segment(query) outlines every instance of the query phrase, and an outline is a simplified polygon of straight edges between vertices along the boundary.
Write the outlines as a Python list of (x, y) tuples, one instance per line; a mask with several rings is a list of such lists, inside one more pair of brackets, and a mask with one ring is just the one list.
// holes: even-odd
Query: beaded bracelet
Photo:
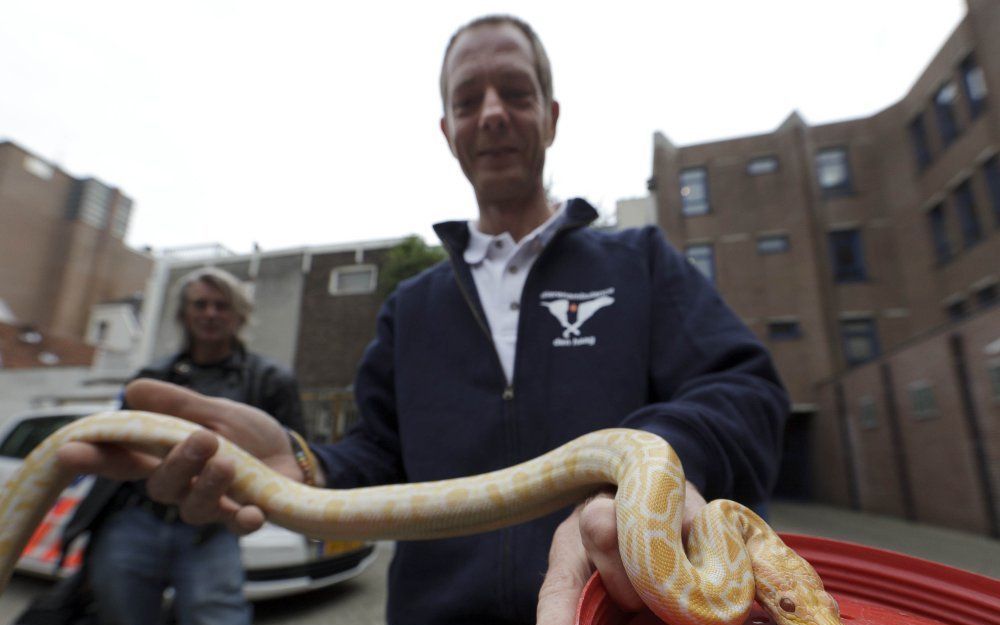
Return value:
[(303, 475), (303, 481), (306, 485), (313, 486), (317, 486), (317, 459), (302, 436), (293, 430), (285, 428), (289, 437), (289, 441), (297, 464)]

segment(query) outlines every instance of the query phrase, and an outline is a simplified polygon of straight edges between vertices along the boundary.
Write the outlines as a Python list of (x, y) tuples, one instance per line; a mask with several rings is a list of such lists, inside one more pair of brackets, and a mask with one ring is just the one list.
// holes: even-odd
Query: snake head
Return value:
[(778, 625), (842, 625), (840, 618), (840, 609), (832, 595), (823, 589), (823, 585), (817, 577), (815, 581), (808, 579), (762, 588), (758, 585), (757, 601), (765, 608)]
[(831, 595), (821, 588), (801, 588), (802, 592), (795, 592), (800, 589), (793, 589), (777, 592), (774, 603), (766, 602), (764, 606), (779, 625), (842, 625), (837, 602)]
[(781, 558), (772, 559), (768, 566), (755, 566), (755, 574), (757, 578), (757, 600), (768, 612), (778, 625), (842, 625), (837, 601), (824, 589), (822, 581), (811, 565), (782, 544)]

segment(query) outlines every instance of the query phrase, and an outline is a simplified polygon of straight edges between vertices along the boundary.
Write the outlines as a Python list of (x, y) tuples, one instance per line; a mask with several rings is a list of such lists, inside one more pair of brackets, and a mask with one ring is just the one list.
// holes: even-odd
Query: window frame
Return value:
[[(970, 119), (974, 120), (978, 118), (986, 109), (987, 98), (989, 94), (989, 89), (986, 83), (985, 73), (981, 66), (976, 61), (974, 55), (971, 54), (961, 61), (960, 68), (962, 90), (967, 103)], [(978, 73), (978, 79), (982, 81), (983, 85), (983, 93), (981, 97), (976, 97), (970, 85), (970, 78), (974, 73)]]
[[(828, 231), (828, 242), (833, 282), (839, 284), (865, 282), (869, 280), (864, 251), (864, 244), (861, 228), (846, 228)], [(849, 242), (855, 262), (849, 265), (844, 265), (839, 262), (838, 250), (845, 249), (835, 240), (845, 235), (852, 235)]]
[(1000, 285), (996, 282), (977, 288), (974, 294), (977, 308), (983, 310), (991, 308), (1000, 302)]
[(858, 403), (858, 407), (859, 411), (858, 416), (859, 423), (862, 429), (867, 430), (871, 430), (878, 429), (879, 425), (878, 412), (878, 404), (872, 396), (868, 395), (864, 395), (859, 398)]
[[(957, 96), (959, 89), (954, 80), (950, 79), (944, 83), (936, 90), (932, 99), (939, 135), (942, 145), (946, 148), (952, 144), (961, 135), (963, 130), (959, 122), (957, 114)], [(953, 89), (955, 96), (947, 103), (942, 102), (942, 96), (947, 89)]]
[(801, 324), (798, 319), (774, 319), (767, 321), (768, 339), (772, 341), (787, 341), (801, 339), (803, 335)]
[[(842, 352), (849, 367), (859, 366), (877, 360), (881, 354), (878, 336), (877, 320), (872, 317), (864, 317), (860, 318), (841, 319), (839, 324)], [(849, 340), (856, 337), (864, 338), (868, 340), (871, 347), (870, 356), (863, 358), (853, 358), (848, 347)], [(849, 330), (847, 326), (853, 324), (864, 324), (865, 328)]]
[(933, 153), (930, 146), (929, 138), (923, 110), (911, 119), (907, 126), (913, 152), (916, 161), (918, 173), (928, 168), (933, 162)]
[(967, 318), (970, 314), (968, 302), (965, 298), (958, 298), (945, 304), (945, 312), (950, 322), (959, 322)]
[[(354, 295), (362, 295), (374, 293), (377, 287), (378, 281), (378, 266), (373, 264), (355, 264), (351, 265), (344, 265), (336, 267), (331, 270), (327, 288), (328, 294), (333, 296)], [(362, 271), (371, 271), (370, 275), (369, 286), (363, 289), (343, 289), (339, 288), (339, 280), (341, 275), (356, 272), (360, 273)]]
[(954, 253), (948, 233), (947, 214), (945, 210), (944, 202), (940, 202), (927, 211), (927, 220), (932, 246), (934, 250), (936, 260), (938, 265), (943, 265), (949, 262), (954, 257)]
[[(711, 213), (711, 203), (710, 198), (707, 167), (703, 166), (696, 166), (682, 169), (679, 173), (678, 180), (680, 186), (679, 191), (681, 202), (681, 212), (683, 216), (690, 217), (703, 215)], [(689, 199), (684, 190), (692, 186), (689, 184), (685, 184), (685, 176), (701, 173), (701, 181), (703, 196), (701, 199)], [(699, 206), (703, 203), (703, 208), (696, 207), (696, 202)]]
[(912, 418), (916, 420), (927, 420), (936, 418), (940, 416), (940, 411), (934, 391), (934, 386), (929, 382), (921, 380), (912, 382), (908, 386), (908, 392), (910, 403), (910, 409)]
[[(756, 250), (758, 254), (764, 256), (784, 254), (790, 252), (790, 239), (788, 234), (769, 234), (758, 236), (756, 242)], [(783, 241), (783, 246), (779, 249), (763, 249), (762, 244), (773, 241)]]
[[(685, 258), (710, 282), (715, 284), (717, 274), (714, 253), (714, 246), (710, 243), (696, 243), (685, 246)], [(692, 250), (707, 250), (707, 259), (696, 259), (692, 257)], [(709, 276), (702, 269), (702, 265), (697, 262), (701, 260), (707, 260), (709, 271)]]
[(993, 211), (994, 219), (994, 226), (1000, 229), (1000, 154), (994, 154), (982, 163), (981, 170), (985, 179), (987, 189), (988, 189)]
[(952, 192), (952, 197), (958, 217), (964, 250), (969, 249), (982, 241), (984, 237), (975, 202), (975, 198), (971, 183), (971, 178), (967, 178), (956, 186)]
[[(847, 146), (830, 146), (817, 150), (814, 156), (814, 167), (817, 183), (824, 198), (852, 195), (854, 191), (853, 174), (850, 161), (850, 154)], [(823, 157), (831, 154), (841, 154), (844, 173), (843, 180), (834, 184), (827, 185), (823, 183), (822, 172), (827, 165), (821, 166), (820, 162)]]
[[(750, 158), (747, 162), (745, 169), (746, 174), (752, 177), (770, 175), (778, 172), (780, 167), (780, 161), (777, 155), (770, 154)], [(764, 163), (772, 164), (771, 168), (764, 171), (753, 171), (754, 166)]]

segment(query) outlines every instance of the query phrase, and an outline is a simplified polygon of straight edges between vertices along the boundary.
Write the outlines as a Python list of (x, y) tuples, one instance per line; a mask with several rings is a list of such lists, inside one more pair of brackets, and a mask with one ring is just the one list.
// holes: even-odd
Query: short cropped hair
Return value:
[(540, 39), (531, 26), (524, 21), (514, 16), (499, 14), (494, 14), (477, 18), (459, 28), (450, 38), (443, 58), (440, 79), (440, 88), (443, 107), (447, 110), (447, 63), (450, 53), (460, 35), (469, 30), (484, 25), (499, 25), (510, 24), (519, 29), (528, 39), (534, 54), (534, 64), (536, 75), (542, 90), (545, 105), (551, 104), (553, 100), (553, 83), (551, 66), (548, 56)]
[[(203, 267), (188, 273), (181, 277), (176, 286), (176, 320), (183, 329), (184, 311), (187, 300), (187, 290), (194, 283), (201, 282), (221, 292), (233, 311), (239, 317), (241, 330), (248, 323), (253, 309), (253, 304), (243, 284), (231, 273), (215, 267)], [(189, 345), (191, 339), (186, 334), (185, 328), (185, 343)]]

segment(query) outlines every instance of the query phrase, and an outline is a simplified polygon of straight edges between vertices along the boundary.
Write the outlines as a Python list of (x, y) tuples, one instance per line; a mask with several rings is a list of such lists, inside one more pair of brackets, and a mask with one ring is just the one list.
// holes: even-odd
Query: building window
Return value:
[(1000, 289), (998, 289), (998, 285), (995, 283), (990, 285), (983, 287), (976, 291), (976, 299), (978, 307), (982, 309), (989, 308), (997, 304), (998, 300), (1000, 300)]
[(947, 232), (946, 219), (943, 204), (939, 204), (927, 212), (928, 223), (936, 258), (939, 264), (947, 263), (951, 258), (952, 254)]
[(938, 416), (938, 411), (932, 386), (925, 382), (915, 382), (909, 386), (909, 392), (914, 419), (928, 419)]
[(768, 338), (772, 340), (791, 340), (801, 338), (802, 334), (801, 326), (799, 322), (794, 320), (768, 321)]
[(957, 187), (954, 193), (955, 204), (960, 222), (964, 246), (968, 248), (979, 242), (982, 238), (982, 233), (975, 205), (971, 187), (967, 179)]
[(83, 186), (79, 201), (78, 214), (81, 221), (102, 230), (107, 224), (113, 195), (113, 191), (108, 187), (94, 179), (89, 179), (83, 182)]
[(859, 401), (859, 419), (861, 427), (866, 430), (876, 429), (878, 427), (877, 406), (875, 400), (870, 396), (862, 396)]
[(331, 273), (328, 290), (331, 295), (354, 294), (361, 294), (374, 292), (377, 284), (377, 268), (373, 265), (356, 265), (335, 268)]
[(690, 245), (685, 250), (687, 259), (710, 281), (714, 283), (714, 257), (712, 245), (707, 244)]
[(94, 342), (98, 344), (103, 344), (107, 340), (109, 331), (110, 323), (106, 320), (100, 320), (96, 329)]
[(709, 212), (709, 205), (707, 181), (707, 172), (705, 168), (694, 168), (683, 170), (680, 175), (680, 191), (682, 203), (682, 213), (688, 216), (701, 215)]
[(918, 169), (922, 171), (931, 163), (932, 158), (925, 125), (922, 112), (909, 123), (909, 132), (915, 157), (917, 162)]
[(779, 254), (787, 252), (790, 246), (788, 235), (769, 235), (759, 237), (757, 241), (757, 249), (758, 253), (763, 255), (772, 254)]
[(42, 179), (48, 180), (53, 177), (54, 171), (53, 167), (41, 160), (32, 156), (26, 156), (23, 162), (24, 169), (30, 173)]
[(850, 193), (852, 189), (850, 170), (846, 148), (828, 148), (818, 152), (815, 159), (818, 182), (824, 196), (839, 195)]
[(829, 232), (829, 240), (834, 282), (854, 282), (866, 280), (866, 275), (861, 236), (860, 230), (852, 229)]
[(934, 99), (935, 113), (943, 145), (947, 146), (951, 144), (960, 132), (955, 111), (958, 89), (952, 81), (940, 88)]
[(946, 306), (947, 314), (950, 321), (960, 321), (968, 316), (968, 309), (966, 300), (960, 299), (952, 302)]
[(111, 231), (113, 235), (118, 238), (124, 238), (127, 231), (133, 204), (132, 200), (124, 196), (119, 196), (116, 209), (112, 218)]
[(776, 172), (778, 168), (778, 159), (774, 156), (765, 156), (751, 159), (748, 163), (746, 168), (747, 174), (753, 176), (769, 174)]
[(875, 321), (870, 319), (841, 320), (841, 333), (845, 358), (849, 366), (858, 365), (874, 359), (879, 355), (879, 347), (877, 337)]
[(993, 210), (995, 226), (1000, 227), (1000, 156), (994, 155), (983, 164), (983, 173), (986, 179)]
[(970, 117), (974, 119), (984, 110), (986, 98), (988, 92), (986, 84), (985, 75), (982, 69), (976, 62), (974, 58), (970, 56), (965, 59), (961, 65), (962, 82), (966, 98), (968, 102)]

